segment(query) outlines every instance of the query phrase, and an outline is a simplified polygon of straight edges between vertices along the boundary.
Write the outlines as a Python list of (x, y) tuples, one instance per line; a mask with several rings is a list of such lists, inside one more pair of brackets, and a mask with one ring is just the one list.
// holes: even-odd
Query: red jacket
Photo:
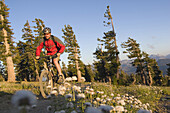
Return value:
[[(57, 43), (57, 47), (56, 46), (52, 39), (52, 35), (49, 39), (46, 39), (44, 36), (44, 38), (40, 40), (39, 45), (36, 50), (36, 56), (40, 56), (41, 50), (43, 48), (44, 44), (44, 39), (45, 41), (45, 47), (47, 48), (45, 48), (47, 51), (47, 55), (53, 55), (58, 52), (59, 53), (63, 53), (65, 49), (65, 47), (62, 41), (56, 37), (54, 37), (55, 42)], [(59, 50), (57, 49), (58, 46)]]

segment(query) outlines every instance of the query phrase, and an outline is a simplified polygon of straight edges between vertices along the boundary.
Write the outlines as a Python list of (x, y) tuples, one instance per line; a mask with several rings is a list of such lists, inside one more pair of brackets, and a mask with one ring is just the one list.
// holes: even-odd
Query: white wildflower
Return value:
[(50, 89), (52, 87), (49, 85), (45, 87), (49, 88), (47, 89)]
[(55, 87), (54, 86), (53, 90), (57, 90), (59, 88)]
[(97, 102), (98, 101), (93, 101), (93, 105), (94, 103), (96, 106)]
[(137, 105), (132, 106), (135, 108), (139, 108), (139, 106)]
[(147, 103), (145, 104), (149, 107), (150, 106), (149, 103)]
[(104, 100), (103, 98), (102, 103), (105, 104), (106, 102), (105, 98)]
[(118, 104), (125, 105), (125, 104), (124, 100), (121, 100), (117, 101)]
[(124, 107), (122, 106), (116, 106), (115, 109), (115, 111), (122, 112), (124, 111)]
[(112, 92), (111, 94), (112, 98), (114, 95)]
[(75, 89), (75, 91), (80, 92), (81, 92), (81, 87), (77, 86)]
[(139, 100), (137, 100), (135, 101), (139, 104), (141, 104), (143, 103)]
[(87, 80), (83, 77), (80, 78), (81, 82), (85, 82)]
[(36, 104), (37, 100), (36, 101), (36, 96), (30, 91), (25, 90), (21, 90), (19, 91), (18, 91), (13, 95), (11, 100), (12, 104), (16, 106), (16, 107), (25, 106), (31, 106)]
[(89, 90), (90, 89), (88, 85), (86, 88), (86, 90)]
[(106, 99), (107, 101), (111, 101), (112, 99), (108, 97)]
[(115, 100), (120, 100), (122, 98), (120, 97), (114, 97)]
[(98, 101), (102, 100), (98, 97), (95, 99)]
[(104, 94), (103, 90), (102, 92), (101, 90), (100, 94)]
[(102, 98), (104, 98), (108, 95), (102, 95)]
[(120, 97), (120, 94), (117, 94), (118, 97)]
[(147, 109), (147, 105), (145, 104), (144, 104), (141, 106), (145, 109)]
[(77, 97), (79, 99), (84, 99), (85, 97), (86, 96), (82, 93), (80, 94), (78, 94)]
[(96, 93), (94, 92), (90, 92), (91, 95), (94, 95)]
[(72, 78), (71, 77), (68, 77), (64, 80), (68, 82), (72, 81)]
[(70, 83), (66, 82), (64, 84), (65, 87), (70, 87), (72, 85)]
[(54, 95), (58, 93), (56, 90), (54, 90), (50, 92), (50, 94), (54, 94)]
[(89, 90), (92, 92), (95, 90), (91, 88)]
[(72, 76), (72, 80), (75, 81), (77, 80), (77, 77), (76, 76)]
[(130, 95), (126, 94), (125, 94), (126, 97)]
[(66, 89), (67, 88), (62, 85), (60, 85), (58, 89), (59, 89), (59, 93), (60, 95), (64, 95), (66, 90)]

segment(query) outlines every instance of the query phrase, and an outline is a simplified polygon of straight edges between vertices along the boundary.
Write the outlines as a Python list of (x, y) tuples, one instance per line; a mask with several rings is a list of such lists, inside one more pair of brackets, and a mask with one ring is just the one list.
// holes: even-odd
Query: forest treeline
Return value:
[[(64, 43), (66, 47), (65, 53), (68, 53), (68, 65), (65, 64), (65, 62), (61, 62), (62, 70), (65, 76), (66, 77), (77, 76), (80, 83), (80, 77), (85, 77), (86, 81), (89, 82), (99, 81), (100, 82), (109, 82), (116, 85), (129, 85), (133, 84), (154, 85), (166, 86), (169, 85), (170, 67), (170, 63), (168, 64), (167, 73), (169, 75), (163, 76), (163, 75), (155, 59), (149, 58), (149, 54), (141, 50), (140, 45), (135, 39), (129, 37), (128, 40), (122, 43), (121, 46), (124, 50), (124, 54), (127, 54), (128, 58), (132, 60), (132, 64), (130, 64), (136, 68), (136, 73), (129, 75), (122, 70), (120, 61), (119, 56), (119, 52), (117, 44), (116, 34), (114, 28), (113, 21), (109, 6), (107, 6), (104, 16), (106, 20), (103, 21), (105, 27), (111, 26), (107, 32), (104, 32), (104, 36), (100, 38), (96, 39), (99, 43), (95, 51), (91, 57), (95, 57), (94, 64), (85, 65), (81, 59), (81, 54), (80, 47), (77, 40), (76, 33), (75, 35), (71, 25), (65, 25), (62, 30), (63, 34)], [(38, 81), (38, 77), (42, 70), (44, 65), (43, 64), (44, 60), (41, 59), (37, 62), (35, 58), (35, 54), (36, 48), (40, 39), (44, 37), (42, 31), (45, 26), (43, 20), (36, 18), (30, 22), (34, 25), (30, 27), (30, 23), (27, 19), (25, 24), (22, 29), (22, 37), (16, 37), (24, 41), (15, 42), (12, 35), (14, 34), (11, 28), (10, 23), (8, 19), (9, 15), (9, 9), (3, 0), (0, 3), (1, 7), (0, 8), (0, 65), (0, 81), (5, 80), (10, 82), (21, 81)], [(43, 49), (41, 56), (45, 55), (45, 51)]]

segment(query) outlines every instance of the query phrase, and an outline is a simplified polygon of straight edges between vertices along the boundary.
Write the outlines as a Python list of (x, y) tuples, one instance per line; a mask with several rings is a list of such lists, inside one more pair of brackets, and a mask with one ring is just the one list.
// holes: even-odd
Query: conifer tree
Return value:
[(167, 82), (168, 86), (170, 86), (170, 63), (168, 63), (167, 66), (168, 66), (167, 70), (167, 74), (168, 78), (167, 76), (168, 80), (168, 84)]
[(104, 23), (106, 23), (105, 27), (106, 26), (112, 25), (112, 30), (107, 32), (108, 33), (104, 33), (105, 35), (105, 37), (103, 37), (105, 40), (105, 44), (106, 44), (105, 48), (109, 50), (106, 52), (110, 55), (108, 55), (110, 61), (114, 64), (113, 68), (116, 68), (116, 76), (118, 80), (119, 78), (119, 71), (120, 67), (119, 54), (117, 43), (116, 38), (116, 34), (114, 29), (113, 20), (110, 10), (109, 6), (108, 5), (105, 13), (104, 16), (105, 17), (108, 19), (108, 22), (104, 21)]
[(93, 82), (94, 80), (94, 73), (92, 69), (92, 67), (89, 63), (89, 65), (85, 65), (85, 78), (87, 82)]
[(103, 49), (102, 45), (103, 45), (102, 43), (100, 48), (99, 45), (96, 49), (96, 51), (92, 54), (94, 54), (96, 59), (98, 60), (96, 61), (94, 61), (94, 68), (95, 66), (97, 73), (96, 71), (96, 76), (98, 80), (103, 80), (101, 81), (105, 82), (105, 80), (109, 75), (109, 68), (107, 63), (108, 63), (106, 59), (106, 55), (104, 54), (107, 53), (103, 51)]
[[(25, 24), (23, 29), (22, 30), (23, 33), (22, 38), (24, 41), (25, 42), (20, 42), (20, 44), (18, 44), (18, 49), (24, 49), (21, 51), (23, 51), (22, 53), (18, 52), (20, 53), (19, 55), (20, 59), (18, 65), (19, 63), (18, 68), (19, 70), (17, 71), (21, 73), (18, 73), (18, 74), (23, 76), (26, 71), (27, 75), (24, 77), (22, 77), (22, 81), (23, 79), (23, 78), (27, 80), (29, 80), (29, 78), (31, 78), (35, 80), (36, 80), (36, 74), (33, 72), (35, 71), (34, 60), (32, 56), (34, 56), (36, 48), (35, 48), (34, 44), (35, 40), (33, 35), (32, 32), (31, 28), (29, 24), (28, 19), (26, 23), (27, 24)], [(21, 65), (25, 64), (25, 66), (24, 67)], [(22, 66), (19, 66), (20, 65)]]
[[(75, 67), (78, 79), (78, 82), (80, 82), (80, 79), (82, 75), (81, 70), (80, 64), (81, 64), (80, 56), (80, 52), (79, 48), (80, 48), (77, 42), (76, 36), (75, 35), (73, 31), (71, 26), (69, 25), (65, 26), (67, 25), (63, 26), (66, 28), (62, 29), (64, 36), (63, 35), (65, 45), (66, 47), (66, 52), (67, 52), (69, 53), (68, 58), (70, 60), (69, 65)], [(70, 68), (72, 67), (67, 67)]]
[(43, 33), (43, 29), (45, 26), (44, 22), (40, 19), (35, 18), (35, 20), (31, 22), (37, 23), (35, 24), (37, 25), (33, 26), (35, 35), (35, 43), (34, 41), (35, 48), (38, 44), (39, 40), (43, 38), (44, 34)]
[(154, 58), (154, 65), (152, 66), (154, 73), (153, 79), (154, 81), (154, 85), (158, 85), (161, 86), (163, 82), (164, 76), (163, 78), (163, 73), (159, 68), (158, 64)]
[(135, 66), (137, 68), (136, 71), (137, 75), (140, 75), (141, 77), (142, 83), (145, 84), (146, 84), (145, 77), (146, 79), (146, 77), (143, 66), (144, 64), (142, 63), (144, 63), (142, 59), (142, 53), (139, 47), (139, 44), (136, 42), (137, 41), (129, 37), (127, 42), (124, 42), (121, 44), (122, 48), (126, 48), (126, 50), (122, 52), (124, 53), (128, 53), (128, 58), (133, 59), (134, 59), (133, 64), (132, 62), (133, 66)]
[(62, 71), (66, 78), (67, 76), (68, 78), (68, 70), (65, 63), (63, 61), (62, 63)]
[[(119, 71), (120, 65), (119, 58), (118, 53), (119, 55), (118, 48), (116, 40), (116, 35), (114, 29), (113, 21), (109, 7), (108, 5), (105, 13), (104, 16), (105, 17), (106, 17), (108, 21), (108, 22), (105, 21), (103, 22), (107, 24), (104, 26), (108, 26), (112, 25), (112, 30), (104, 33), (104, 35), (103, 39), (99, 39), (98, 37), (98, 41), (102, 43), (101, 45), (104, 45), (104, 49), (103, 51), (101, 46), (101, 48), (97, 47), (96, 52), (93, 54), (96, 55), (96, 59), (99, 60), (93, 64), (97, 66), (98, 70), (97, 68), (98, 71), (102, 71), (102, 73), (100, 72), (98, 73), (100, 77), (104, 78), (108, 78), (110, 82), (116, 83), (119, 78)], [(104, 74), (102, 76), (99, 74)], [(104, 75), (106, 77), (102, 77)]]
[[(35, 37), (34, 35), (35, 38), (34, 45), (34, 47), (37, 47), (39, 43), (40, 40), (44, 37), (43, 30), (43, 29), (45, 26), (44, 22), (40, 19), (35, 18), (34, 22), (33, 20), (32, 22), (36, 24), (36, 25), (33, 26), (34, 30)], [(40, 58), (39, 62), (36, 67), (38, 70), (38, 72), (36, 71), (37, 74), (41, 73), (41, 71), (46, 64), (45, 63), (42, 58), (41, 60)], [(42, 55), (46, 54), (46, 51), (44, 48), (45, 51), (41, 52), (41, 56)], [(35, 53), (32, 55), (35, 56)]]
[(27, 64), (28, 59), (28, 55), (26, 55), (26, 44), (24, 42), (20, 41), (17, 43), (17, 48), (16, 63), (16, 70), (17, 74), (16, 72), (17, 76), (16, 75), (17, 79), (18, 80), (23, 81), (26, 80), (24, 81), (29, 81), (29, 78), (28, 71), (29, 73), (28, 68), (28, 62)]
[(155, 73), (154, 72), (153, 68), (152, 68), (155, 62), (154, 63), (155, 60), (151, 58), (149, 58), (149, 55), (147, 53), (143, 52), (143, 55), (144, 59), (143, 57), (144, 63), (144, 68), (146, 72), (147, 77), (146, 75), (145, 77), (146, 85), (147, 85), (151, 86), (153, 83), (153, 77)]
[(8, 77), (8, 82), (15, 82), (15, 76), (13, 60), (14, 50), (15, 46), (13, 45), (14, 43), (13, 38), (12, 40), (13, 36), (12, 38), (13, 33), (11, 28), (10, 23), (7, 18), (9, 17), (9, 11), (8, 13), (9, 9), (5, 4), (4, 0), (0, 1), (0, 43), (1, 41), (0, 48), (1, 48), (0, 51), (0, 61), (4, 61), (3, 62), (7, 69)]

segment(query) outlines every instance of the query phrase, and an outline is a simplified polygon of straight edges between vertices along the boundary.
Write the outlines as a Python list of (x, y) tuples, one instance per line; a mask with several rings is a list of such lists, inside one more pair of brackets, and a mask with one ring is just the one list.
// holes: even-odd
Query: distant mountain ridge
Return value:
[[(170, 63), (170, 54), (169, 54), (165, 56), (159, 55), (151, 55), (148, 57), (155, 59), (156, 59), (157, 62), (160, 69), (163, 73), (163, 75), (164, 75), (168, 74), (166, 73), (167, 69), (167, 65), (166, 64)], [(136, 69), (136, 68), (132, 66), (131, 62), (133, 61), (131, 60), (122, 60), (121, 62), (120, 60), (122, 70), (129, 74), (134, 73), (135, 73)]]
[(157, 60), (162, 59), (170, 59), (170, 54), (169, 54), (165, 56), (161, 55), (153, 55), (153, 54), (148, 57), (153, 58)]

